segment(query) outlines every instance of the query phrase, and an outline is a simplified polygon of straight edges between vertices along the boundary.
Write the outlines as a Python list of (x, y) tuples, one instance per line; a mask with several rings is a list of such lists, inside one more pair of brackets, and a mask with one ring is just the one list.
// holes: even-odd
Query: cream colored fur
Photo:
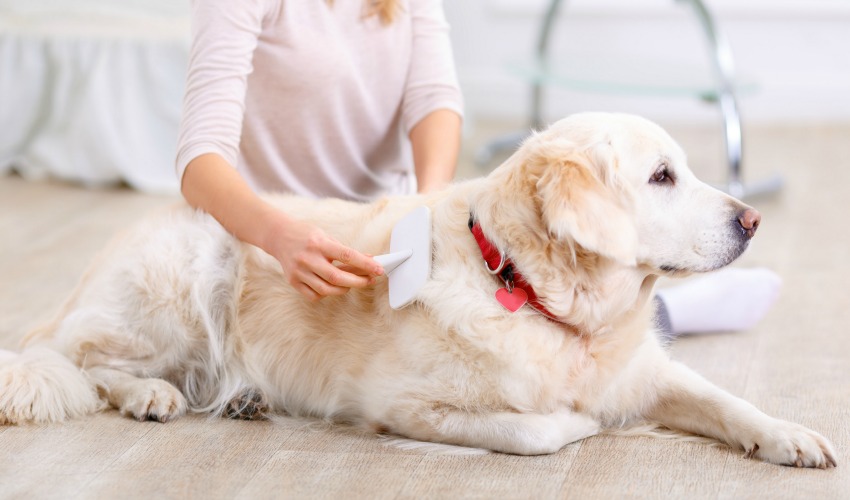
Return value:
[[(288, 213), (313, 222), (344, 243), (371, 254), (387, 252), (391, 227), (413, 208), (425, 204), (433, 210), (433, 274), (412, 305), (397, 312), (388, 307), (386, 280), (371, 288), (310, 304), (289, 286), (277, 262), (257, 248), (236, 241), (209, 216), (183, 205), (151, 218), (125, 233), (97, 260), (55, 322), (27, 337), (24, 344), (48, 349), (36, 364), (32, 350), (0, 360), (0, 420), (11, 423), (57, 421), (97, 410), (97, 395), (124, 413), (140, 419), (170, 420), (188, 411), (217, 412), (248, 387), (263, 392), (273, 412), (324, 418), (406, 438), (521, 454), (553, 453), (571, 442), (626, 424), (648, 420), (675, 429), (713, 437), (769, 462), (810, 467), (834, 466), (834, 453), (828, 441), (811, 430), (766, 415), (669, 359), (653, 328), (652, 288), (658, 276), (713, 270), (729, 263), (747, 247), (737, 217), (748, 207), (698, 181), (688, 169), (684, 153), (664, 131), (646, 120), (626, 115), (584, 114), (567, 118), (528, 139), (519, 151), (488, 177), (457, 184), (439, 194), (385, 199), (369, 204), (279, 196), (268, 198)], [(501, 283), (487, 272), (466, 223), (472, 211), (490, 240), (509, 256), (560, 322), (549, 320), (527, 306), (511, 314), (493, 298)], [(665, 165), (674, 182), (649, 181)], [(72, 364), (80, 369), (64, 377)]]

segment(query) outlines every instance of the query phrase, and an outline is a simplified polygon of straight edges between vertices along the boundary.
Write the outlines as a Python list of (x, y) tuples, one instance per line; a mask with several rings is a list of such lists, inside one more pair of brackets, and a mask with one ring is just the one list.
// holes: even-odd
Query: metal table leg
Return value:
[[(530, 130), (538, 130), (544, 128), (546, 124), (543, 119), (542, 115), (543, 83), (539, 80), (535, 80), (531, 87), (531, 110), (529, 124), (529, 129), (511, 133), (495, 138), (478, 150), (475, 157), (475, 161), (479, 166), (483, 166), (490, 162), (496, 154), (507, 151), (514, 151), (530, 133)], [(551, 30), (563, 1), (559, 0), (551, 0), (546, 12), (541, 21), (536, 50), (536, 56), (539, 67), (544, 68), (548, 60)]]
[[(705, 6), (702, 0), (678, 0), (689, 3), (699, 21), (712, 51), (711, 55), (718, 85), (716, 94), (710, 98), (717, 101), (723, 118), (723, 133), (729, 170), (726, 184), (720, 188), (738, 198), (742, 198), (777, 192), (782, 188), (782, 178), (777, 175), (757, 183), (744, 184), (741, 174), (742, 150), (742, 129), (734, 85), (734, 67), (732, 53), (726, 39), (716, 28), (711, 14)], [(514, 150), (529, 134), (529, 130), (511, 133), (495, 138), (482, 147), (476, 154), (475, 162), (480, 166), (487, 165), (497, 153)], [(548, 62), (550, 37), (553, 25), (563, 2), (562, 0), (551, 0), (540, 26), (537, 47), (537, 62), (540, 68), (545, 68)], [(530, 129), (539, 129), (545, 126), (542, 115), (543, 81), (535, 80), (531, 86), (532, 96), (530, 119)]]
[(742, 147), (742, 129), (734, 87), (734, 66), (731, 50), (726, 39), (716, 28), (711, 15), (701, 0), (684, 0), (690, 4), (702, 27), (704, 34), (712, 49), (712, 59), (718, 83), (718, 92), (716, 97), (723, 119), (723, 129), (729, 170), (727, 184), (720, 188), (737, 198), (751, 197), (778, 191), (782, 186), (782, 179), (778, 175), (754, 184), (744, 185), (741, 175)]

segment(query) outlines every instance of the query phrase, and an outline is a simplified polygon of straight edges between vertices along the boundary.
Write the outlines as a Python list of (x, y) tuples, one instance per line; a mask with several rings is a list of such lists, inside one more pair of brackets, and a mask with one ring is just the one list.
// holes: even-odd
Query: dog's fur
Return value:
[[(0, 358), (0, 422), (59, 421), (95, 411), (106, 403), (138, 419), (172, 420), (188, 410), (227, 413), (231, 401), (248, 391), (265, 396), (269, 412), (328, 418), (379, 432), (417, 439), (522, 454), (550, 453), (604, 429), (645, 421), (718, 439), (771, 463), (813, 467), (835, 466), (834, 452), (826, 439), (802, 426), (772, 418), (668, 358), (653, 327), (652, 288), (658, 276), (710, 271), (730, 263), (744, 251), (753, 232), (739, 220), (753, 209), (698, 181), (688, 169), (684, 153), (664, 131), (646, 120), (626, 115), (584, 114), (567, 118), (528, 139), (514, 155), (488, 177), (460, 183), (434, 195), (391, 198), (368, 204), (280, 196), (268, 198), (289, 214), (314, 223), (345, 244), (374, 255), (387, 252), (391, 227), (415, 206), (428, 205), (433, 211), (433, 274), (412, 305), (396, 312), (388, 307), (387, 282), (311, 303), (289, 287), (277, 261), (255, 247), (237, 241), (209, 216), (185, 205), (151, 218), (118, 238), (96, 261), (55, 321), (25, 338), (25, 351)], [(511, 314), (493, 298), (502, 283), (487, 271), (466, 223), (472, 212), (489, 239), (508, 255), (558, 321), (551, 320), (527, 306)]]

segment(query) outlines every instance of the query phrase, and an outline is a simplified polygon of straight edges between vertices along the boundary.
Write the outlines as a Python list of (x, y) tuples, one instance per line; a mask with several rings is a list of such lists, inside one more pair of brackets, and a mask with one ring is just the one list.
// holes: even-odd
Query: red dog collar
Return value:
[[(527, 296), (527, 303), (538, 312), (553, 321), (563, 323), (543, 305), (530, 283), (528, 283), (522, 274), (516, 270), (512, 261), (501, 251), (486, 238), (478, 222), (470, 214), (469, 223), (469, 228), (481, 251), (485, 266), (489, 273), (498, 276), (505, 284), (505, 288), (508, 294), (512, 294), (517, 289), (522, 290)], [(506, 307), (512, 309), (501, 300), (497, 299)]]

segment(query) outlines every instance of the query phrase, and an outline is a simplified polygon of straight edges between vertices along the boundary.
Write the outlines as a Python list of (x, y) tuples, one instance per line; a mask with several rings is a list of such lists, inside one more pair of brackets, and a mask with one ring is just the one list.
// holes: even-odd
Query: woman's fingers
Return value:
[(373, 276), (369, 275), (361, 275), (356, 273), (361, 272), (358, 268), (349, 265), (347, 269), (333, 265), (331, 262), (325, 261), (311, 270), (315, 275), (329, 285), (335, 287), (344, 287), (345, 289), (366, 287), (374, 284)]
[(340, 263), (341, 264), (334, 264), (340, 269), (346, 272), (354, 274), (360, 276), (365, 276), (370, 278), (374, 283), (375, 276), (371, 274), (368, 274), (364, 271), (358, 268)]
[(298, 282), (293, 284), (293, 288), (309, 301), (314, 302), (324, 298), (311, 288), (302, 282)]
[(303, 284), (305, 285), (317, 295), (315, 298), (309, 296), (306, 298), (313, 300), (318, 300), (325, 297), (343, 295), (349, 291), (349, 287), (334, 286), (316, 274), (313, 275), (303, 280)]
[[(351, 287), (340, 286), (332, 284), (315, 272), (314, 267), (307, 265), (303, 265), (298, 268), (293, 270), (293, 274), (289, 280), (290, 284), (307, 299), (311, 301), (319, 300), (327, 296), (344, 295)], [(325, 266), (336, 267), (325, 261), (324, 261)]]
[(342, 295), (352, 288), (362, 288), (374, 284), (376, 276), (383, 274), (383, 268), (370, 257), (340, 243), (320, 229), (307, 223), (295, 222), (287, 227), (288, 232), (280, 236), (275, 251), (291, 285), (308, 300), (314, 301), (326, 296)]
[[(329, 239), (329, 243), (322, 251), (302, 260), (293, 283), (301, 286), (295, 286), (297, 290), (309, 300), (315, 301), (328, 296), (337, 296), (345, 294), (352, 288), (362, 288), (373, 285), (375, 281), (375, 273), (384, 271), (379, 265), (364, 255)], [(360, 265), (348, 264), (335, 265), (332, 261), (342, 262), (341, 258)]]
[(326, 257), (341, 263), (355, 274), (366, 276), (378, 276), (383, 274), (383, 268), (372, 258), (364, 254), (331, 239), (328, 239), (326, 244), (323, 250)]

